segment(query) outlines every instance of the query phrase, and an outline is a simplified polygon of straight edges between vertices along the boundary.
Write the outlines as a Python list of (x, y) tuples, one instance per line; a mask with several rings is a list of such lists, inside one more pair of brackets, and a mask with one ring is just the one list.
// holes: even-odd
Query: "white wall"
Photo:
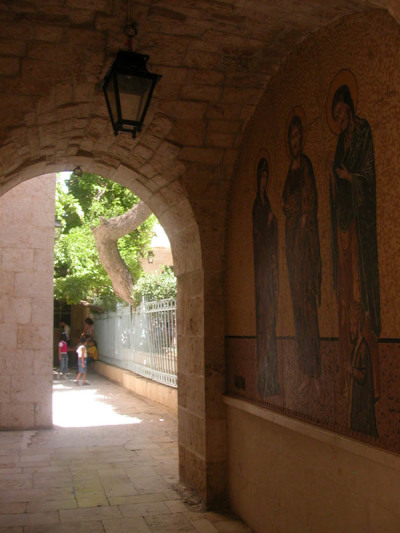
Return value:
[(374, 533), (398, 533), (400, 522), (400, 456), (357, 441), (239, 400), (227, 397), (229, 457), (229, 490), (232, 509), (246, 521), (255, 533), (281, 532), (286, 533)]

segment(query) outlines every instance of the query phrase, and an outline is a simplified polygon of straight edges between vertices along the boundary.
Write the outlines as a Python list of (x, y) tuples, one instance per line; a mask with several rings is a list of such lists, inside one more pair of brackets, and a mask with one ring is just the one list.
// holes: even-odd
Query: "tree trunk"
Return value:
[(150, 209), (141, 201), (121, 216), (106, 219), (102, 217), (100, 223), (97, 227), (91, 228), (94, 236), (101, 263), (109, 276), (116, 294), (128, 303), (133, 304), (132, 294), (133, 286), (133, 281), (130, 273), (118, 250), (117, 243), (119, 238), (127, 234), (132, 232), (146, 220), (152, 213)]

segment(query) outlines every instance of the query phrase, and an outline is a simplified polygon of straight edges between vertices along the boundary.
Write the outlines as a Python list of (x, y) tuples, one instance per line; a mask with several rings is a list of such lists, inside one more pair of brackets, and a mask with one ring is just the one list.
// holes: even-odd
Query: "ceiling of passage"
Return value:
[[(140, 2), (125, 0), (2, 0), (0, 8), (0, 183), (23, 178), (25, 169), (38, 174), (66, 169), (92, 161), (91, 170), (111, 177), (127, 168), (150, 194), (183, 174), (184, 169), (196, 164), (221, 169), (225, 176), (229, 176), (245, 126), (269, 80), (290, 51), (309, 34), (348, 14), (380, 7), (400, 12), (394, 0), (146, 0)], [(150, 55), (149, 69), (164, 76), (157, 88), (143, 131), (134, 142), (129, 134), (113, 135), (99, 84), (118, 49), (124, 48), (124, 26), (130, 18), (137, 22), (139, 33), (133, 49)]]

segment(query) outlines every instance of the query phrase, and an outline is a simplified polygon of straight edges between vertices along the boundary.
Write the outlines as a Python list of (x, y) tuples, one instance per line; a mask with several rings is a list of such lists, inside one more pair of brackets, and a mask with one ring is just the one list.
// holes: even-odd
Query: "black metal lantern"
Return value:
[(136, 136), (136, 131), (141, 131), (144, 120), (153, 92), (155, 86), (162, 76), (160, 75), (148, 72), (146, 66), (149, 56), (131, 51), (119, 51), (116, 58), (110, 68), (102, 82), (101, 88), (103, 89), (115, 136), (119, 131), (132, 133), (134, 139)]

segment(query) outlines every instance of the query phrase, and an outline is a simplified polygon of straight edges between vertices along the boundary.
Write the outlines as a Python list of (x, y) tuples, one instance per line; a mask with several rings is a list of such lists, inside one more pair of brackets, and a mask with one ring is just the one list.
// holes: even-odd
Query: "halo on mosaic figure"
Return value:
[(302, 127), (302, 147), (303, 151), (306, 142), (307, 132), (307, 119), (306, 114), (304, 110), (301, 106), (294, 106), (290, 111), (287, 117), (285, 128), (285, 147), (288, 156), (290, 160), (292, 157), (290, 150), (289, 143), (288, 135), (289, 131), (289, 127), (294, 116), (298, 116), (300, 119)]
[(354, 111), (356, 110), (358, 101), (358, 90), (356, 78), (350, 70), (346, 69), (341, 69), (335, 76), (330, 85), (326, 105), (326, 116), (328, 125), (332, 132), (339, 136), (340, 132), (340, 127), (334, 119), (332, 111), (332, 104), (334, 96), (337, 90), (340, 87), (344, 85), (348, 87), (354, 104)]
[(262, 163), (262, 160), (266, 161), (268, 169), (268, 180), (270, 179), (271, 173), (271, 160), (268, 152), (265, 148), (261, 148), (258, 152), (256, 157), (254, 161), (253, 170), (253, 183), (254, 193), (257, 194), (258, 190), (258, 177), (260, 169), (259, 168)]

